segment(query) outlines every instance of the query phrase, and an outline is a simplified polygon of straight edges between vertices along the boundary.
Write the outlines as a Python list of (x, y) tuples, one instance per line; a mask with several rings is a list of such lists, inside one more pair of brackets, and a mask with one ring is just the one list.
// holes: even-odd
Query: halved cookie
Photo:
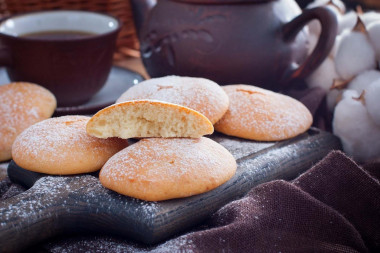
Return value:
[(100, 182), (107, 188), (117, 192), (121, 194), (148, 201), (158, 201), (176, 198), (180, 198), (202, 193), (209, 191), (228, 181), (236, 172), (237, 165), (235, 160), (231, 154), (223, 146), (208, 138), (203, 137), (198, 139), (180, 138), (153, 138), (143, 139), (114, 155), (103, 167), (99, 175)]
[(189, 108), (182, 106), (165, 102), (149, 100), (134, 100), (115, 104), (101, 110), (93, 116), (87, 125), (87, 133), (98, 138), (118, 137), (126, 139), (129, 138), (154, 137), (185, 137), (196, 138), (213, 133), (214, 129), (212, 124), (205, 116), (198, 112)]
[(220, 121), (215, 124), (215, 130), (228, 135), (254, 140), (263, 141), (278, 141), (294, 137), (304, 132), (309, 129), (313, 121), (312, 115), (306, 107), (299, 101), (290, 97), (264, 89), (249, 85), (229, 85), (223, 87), (229, 97), (230, 101), (229, 109)]

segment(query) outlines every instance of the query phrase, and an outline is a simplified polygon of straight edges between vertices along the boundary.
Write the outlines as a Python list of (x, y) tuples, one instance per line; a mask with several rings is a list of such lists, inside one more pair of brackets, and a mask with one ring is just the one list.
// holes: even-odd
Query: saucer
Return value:
[[(101, 109), (114, 103), (127, 89), (140, 82), (145, 79), (139, 74), (130, 70), (121, 67), (113, 66), (109, 76), (104, 87), (87, 102), (81, 105), (76, 106), (58, 107), (56, 109), (54, 116), (70, 115), (77, 114), (91, 114), (95, 113)], [(0, 68), (0, 85), (7, 84), (11, 82), (9, 79), (5, 68)]]

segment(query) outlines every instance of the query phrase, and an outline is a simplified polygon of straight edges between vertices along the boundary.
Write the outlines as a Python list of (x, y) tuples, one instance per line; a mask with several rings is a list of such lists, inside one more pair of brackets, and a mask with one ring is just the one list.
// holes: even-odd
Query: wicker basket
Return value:
[(85, 10), (106, 13), (118, 18), (122, 22), (122, 27), (117, 42), (117, 50), (114, 56), (114, 60), (121, 60), (128, 57), (139, 57), (139, 50), (138, 52), (139, 45), (133, 20), (131, 4), (129, 0), (0, 0), (0, 7), (1, 15), (3, 16), (27, 12), (31, 11), (64, 9), (75, 10)]

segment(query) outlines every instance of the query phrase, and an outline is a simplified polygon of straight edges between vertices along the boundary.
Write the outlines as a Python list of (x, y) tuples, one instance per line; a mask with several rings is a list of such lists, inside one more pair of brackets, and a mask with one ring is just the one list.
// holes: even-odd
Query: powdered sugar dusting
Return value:
[(157, 138), (143, 139), (113, 156), (103, 167), (100, 173), (100, 180), (104, 186), (126, 195), (148, 200), (161, 200), (189, 196), (210, 190), (220, 185), (234, 175), (236, 168), (236, 163), (232, 155), (222, 146), (207, 138), (203, 137), (198, 139), (176, 138)]
[[(307, 130), (310, 126), (312, 122), (312, 117), (310, 113), (304, 105), (298, 101), (290, 97), (252, 86), (246, 85), (232, 85), (223, 87), (230, 99), (230, 105), (228, 111), (219, 122), (215, 125), (215, 130), (245, 138), (250, 137), (253, 139), (264, 140), (263, 136), (269, 140), (281, 140), (293, 137)], [(243, 136), (239, 136), (239, 133), (244, 133)]]
[(157, 246), (143, 246), (131, 241), (123, 240), (114, 237), (106, 236), (94, 236), (92, 237), (88, 236), (84, 237), (76, 238), (62, 242), (58, 242), (58, 245), (55, 245), (55, 242), (51, 242), (44, 246), (49, 249), (49, 252), (63, 253), (80, 252), (86, 252), (101, 253), (106, 252), (123, 253), (127, 252), (142, 253), (161, 253), (165, 252), (169, 253), (176, 252), (183, 252), (190, 253), (194, 252), (193, 248), (194, 246), (193, 241), (186, 235), (170, 240)]
[(195, 110), (203, 114), (214, 124), (221, 118), (228, 108), (228, 97), (221, 87), (217, 84), (209, 80), (201, 78), (182, 77), (176, 76), (168, 76), (166, 77), (149, 79), (134, 86), (127, 90), (116, 102), (118, 103), (131, 100), (142, 99), (151, 99), (163, 101), (185, 106)]
[[(11, 84), (0, 86), (0, 148), (3, 146), (7, 149), (10, 155), (11, 146), (18, 134), (31, 125), (42, 120), (50, 117), (53, 113), (56, 106), (56, 101), (53, 95), (46, 89), (36, 85), (27, 83), (11, 83)], [(0, 149), (0, 154), (5, 151)]]
[[(46, 218), (53, 216), (78, 212), (77, 208), (80, 206), (85, 206), (89, 212), (101, 213), (101, 215), (109, 216), (113, 213), (118, 212), (122, 213), (131, 210), (152, 218), (158, 208), (156, 202), (149, 202), (149, 203), (134, 199), (130, 199), (124, 196), (115, 193), (103, 187), (95, 176), (88, 175), (65, 177), (55, 176), (44, 177), (38, 180), (33, 187), (24, 193), (18, 195), (15, 201), (8, 201), (5, 206), (0, 204), (0, 228), (7, 225), (14, 218), (22, 219), (31, 224), (41, 217)], [(50, 208), (57, 211), (54, 212), (45, 212)]]
[(198, 139), (176, 138), (169, 139), (163, 138), (158, 138), (144, 139), (118, 153), (109, 160), (103, 168), (101, 173), (110, 180), (115, 181), (125, 180), (125, 178), (136, 180), (159, 181), (170, 179), (174, 181), (179, 180), (182, 176), (190, 173), (194, 173), (193, 170), (200, 170), (207, 169), (208, 173), (210, 177), (217, 177), (220, 172), (220, 168), (224, 168), (227, 164), (231, 163), (231, 155), (223, 147), (209, 139), (203, 137)]
[(230, 137), (226, 138), (226, 136), (218, 135), (214, 134), (211, 138), (215, 141), (222, 145), (224, 147), (234, 156), (235, 160), (237, 160), (249, 155), (253, 154), (259, 151), (272, 146), (276, 143), (274, 142), (257, 142), (253, 141), (245, 140), (238, 138)]
[[(126, 147), (127, 143), (122, 144), (121, 141), (116, 144), (110, 139), (100, 139), (87, 135), (86, 130), (86, 124), (90, 118), (86, 116), (63, 116), (63, 117), (47, 119), (30, 127), (18, 136), (13, 146), (13, 158), (17, 164), (26, 164), (35, 169), (50, 168), (54, 174), (60, 174), (59, 171), (65, 174), (65, 169), (69, 170), (73, 168), (80, 174), (82, 166), (86, 167), (90, 164), (98, 169), (105, 163), (108, 158), (121, 149)], [(48, 173), (51, 171), (40, 171)]]

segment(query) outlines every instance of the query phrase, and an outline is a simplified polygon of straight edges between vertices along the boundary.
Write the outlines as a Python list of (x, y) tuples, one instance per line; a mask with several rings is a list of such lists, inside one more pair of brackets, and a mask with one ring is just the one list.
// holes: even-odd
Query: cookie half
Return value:
[(212, 123), (203, 115), (196, 111), (186, 107), (174, 104), (159, 101), (147, 100), (133, 100), (112, 105), (96, 113), (87, 124), (87, 133), (93, 136), (100, 138), (118, 137), (126, 139), (129, 138), (154, 137), (185, 137), (196, 138), (213, 133), (214, 129)]

